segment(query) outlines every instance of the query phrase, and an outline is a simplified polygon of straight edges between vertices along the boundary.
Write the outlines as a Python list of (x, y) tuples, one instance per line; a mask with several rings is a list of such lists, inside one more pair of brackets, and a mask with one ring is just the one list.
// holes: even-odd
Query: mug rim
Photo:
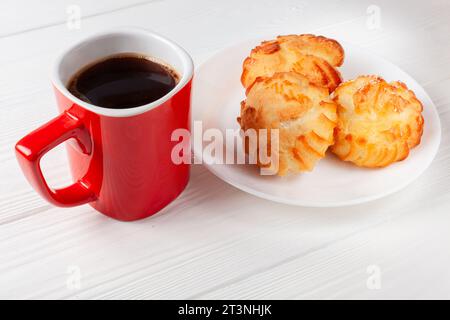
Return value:
[[(54, 64), (51, 76), (51, 82), (57, 90), (67, 98), (76, 104), (96, 114), (113, 117), (128, 117), (144, 113), (160, 106), (170, 99), (189, 83), (193, 76), (194, 68), (193, 62), (191, 57), (186, 50), (171, 40), (155, 32), (140, 28), (130, 27), (120, 27), (111, 29), (93, 34), (84, 38), (65, 49), (57, 58)], [(114, 109), (97, 106), (86, 102), (78, 98), (71, 93), (63, 83), (59, 75), (59, 68), (65, 56), (74, 49), (86, 42), (90, 41), (113, 34), (137, 34), (142, 35), (151, 36), (162, 42), (168, 44), (176, 53), (180, 57), (184, 69), (180, 79), (176, 86), (168, 93), (162, 97), (150, 103), (138, 107), (123, 109)], [(78, 67), (82, 68), (83, 66)]]

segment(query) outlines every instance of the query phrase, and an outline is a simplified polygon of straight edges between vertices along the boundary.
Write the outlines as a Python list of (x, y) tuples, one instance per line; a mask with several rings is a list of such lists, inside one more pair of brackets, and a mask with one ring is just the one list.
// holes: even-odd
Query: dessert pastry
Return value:
[[(278, 175), (284, 175), (289, 172), (294, 173), (312, 170), (319, 159), (323, 158), (328, 147), (333, 144), (333, 131), (337, 123), (336, 104), (330, 99), (328, 89), (309, 82), (308, 78), (295, 72), (278, 72), (269, 77), (258, 77), (246, 91), (247, 99), (241, 102), (241, 111), (238, 121), (244, 133), (249, 129), (266, 129), (270, 130), (277, 129), (279, 134), (278, 149)], [(246, 153), (254, 152), (259, 155), (255, 149), (250, 150), (246, 142)], [(261, 146), (259, 142), (257, 147), (268, 147), (275, 142), (269, 139), (267, 146)], [(259, 160), (259, 165), (263, 166)]]
[(320, 36), (305, 34), (303, 35), (296, 35), (278, 36), (275, 40), (265, 41), (251, 51), (250, 56), (244, 60), (241, 81), (244, 87), (247, 88), (254, 82), (257, 77), (262, 76), (269, 77), (276, 72), (286, 72), (293, 71), (302, 74), (313, 84), (324, 86), (331, 92), (338, 86), (341, 81), (341, 76), (339, 72), (336, 68), (342, 65), (344, 57), (344, 52), (342, 47), (337, 41)]
[(389, 83), (377, 76), (360, 76), (355, 79), (341, 84), (334, 92), (334, 100), (338, 107), (338, 124), (335, 130), (335, 143), (332, 148), (333, 152), (341, 159), (363, 167), (384, 167), (394, 162), (405, 159), (408, 155), (410, 150), (419, 144), (422, 135), (424, 122), (422, 115), (422, 105), (413, 92), (407, 88), (405, 84), (397, 81)]

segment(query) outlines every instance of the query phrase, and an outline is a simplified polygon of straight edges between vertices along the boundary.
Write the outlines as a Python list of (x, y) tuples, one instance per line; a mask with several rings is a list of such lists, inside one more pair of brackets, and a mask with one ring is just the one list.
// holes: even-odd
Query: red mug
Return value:
[[(65, 51), (57, 61), (52, 76), (52, 80), (60, 115), (21, 139), (16, 145), (16, 156), (25, 176), (37, 192), (52, 204), (59, 206), (74, 206), (88, 203), (95, 209), (112, 218), (125, 221), (141, 219), (154, 214), (174, 200), (185, 188), (189, 179), (189, 165), (184, 163), (174, 163), (171, 158), (172, 149), (178, 142), (171, 139), (172, 132), (177, 129), (190, 130), (190, 102), (193, 67), (192, 59), (180, 46), (161, 36), (145, 30), (130, 28), (121, 28), (89, 37)], [(133, 52), (145, 54), (167, 63), (180, 73), (181, 77), (175, 88), (165, 96), (149, 104), (129, 109), (107, 109), (84, 102), (71, 94), (66, 87), (70, 77), (84, 66), (107, 56), (126, 52)], [(69, 139), (66, 144), (74, 184), (61, 189), (52, 189), (45, 180), (40, 169), (40, 160), (45, 153)]]

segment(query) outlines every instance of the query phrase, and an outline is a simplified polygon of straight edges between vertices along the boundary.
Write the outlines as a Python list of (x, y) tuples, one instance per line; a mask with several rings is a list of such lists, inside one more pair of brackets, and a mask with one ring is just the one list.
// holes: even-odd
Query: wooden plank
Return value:
[(161, 1), (159, 0), (130, 0), (126, 1), (116, 0), (100, 0), (94, 1), (80, 0), (75, 2), (70, 0), (63, 0), (42, 2), (21, 0), (3, 0), (0, 4), (0, 19), (1, 23), (0, 38), (5, 37), (9, 37), (23, 33), (31, 32), (38, 29), (61, 25), (65, 25), (70, 29), (75, 29), (79, 27), (74, 23), (78, 16), (84, 19), (128, 9), (143, 6), (152, 2)]

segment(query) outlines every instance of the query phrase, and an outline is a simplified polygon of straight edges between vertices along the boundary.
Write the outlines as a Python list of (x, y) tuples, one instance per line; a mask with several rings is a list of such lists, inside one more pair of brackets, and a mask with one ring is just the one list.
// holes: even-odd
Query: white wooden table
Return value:
[[(263, 1), (101, 0), (51, 1), (1, 0), (0, 5), (0, 298), (58, 298), (73, 299), (96, 298), (170, 298), (450, 298), (450, 1)], [(422, 84), (438, 107), (443, 129), (442, 144), (437, 157), (426, 173), (406, 189), (381, 200), (358, 206), (333, 209), (317, 209), (288, 206), (270, 202), (248, 195), (226, 184), (198, 165), (193, 167), (190, 184), (181, 197), (157, 215), (139, 222), (123, 223), (106, 218), (88, 206), (63, 209), (51, 206), (37, 195), (22, 176), (13, 153), (13, 146), (19, 138), (57, 114), (48, 74), (56, 54), (74, 41), (99, 30), (122, 25), (138, 26), (155, 30), (177, 41), (191, 53), (197, 66), (215, 51), (245, 39), (277, 33), (318, 33), (360, 45), (396, 63)], [(54, 186), (70, 181), (63, 147), (44, 158), (44, 171)], [(80, 9), (82, 21), (75, 19)]]

